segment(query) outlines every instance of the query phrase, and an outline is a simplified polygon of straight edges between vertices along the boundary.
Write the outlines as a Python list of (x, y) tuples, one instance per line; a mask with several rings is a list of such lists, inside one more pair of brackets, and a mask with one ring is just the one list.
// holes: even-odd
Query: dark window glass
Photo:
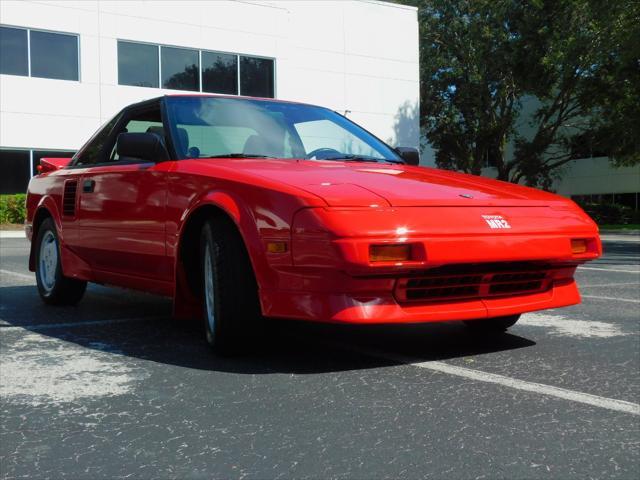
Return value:
[(199, 91), (199, 55), (197, 50), (168, 47), (161, 47), (161, 54), (162, 86), (165, 88), (182, 90)]
[(0, 27), (0, 73), (5, 74), (28, 76), (28, 71), (27, 34), (27, 30), (7, 27)]
[(54, 151), (34, 150), (32, 157), (32, 171), (35, 176), (38, 173), (37, 168), (40, 162), (40, 158), (72, 158), (76, 151)]
[(0, 194), (6, 194), (25, 193), (27, 188), (30, 177), (30, 166), (29, 161), (30, 155), (29, 151), (19, 150), (0, 150), (0, 167), (3, 173), (0, 177)]
[(271, 98), (274, 98), (274, 60), (242, 56), (240, 58), (240, 75), (241, 95)]
[(237, 55), (208, 52), (202, 52), (202, 69), (203, 91), (213, 93), (238, 94), (237, 73)]
[[(162, 116), (159, 104), (148, 109), (135, 113), (121, 127), (113, 139), (113, 143), (110, 147), (111, 152), (109, 157), (109, 161), (117, 161), (121, 159), (117, 151), (117, 136), (121, 133), (127, 132), (130, 133), (152, 133), (159, 137), (166, 146), (165, 134), (162, 121)], [(131, 161), (136, 159), (127, 159)]]
[(116, 117), (102, 127), (81, 149), (74, 162), (75, 165), (89, 165), (106, 161), (104, 150), (105, 145), (113, 128), (121, 116), (117, 115)]
[(31, 75), (35, 77), (69, 80), (79, 80), (78, 65), (78, 38), (73, 35), (34, 31), (30, 31), (31, 67)]
[(128, 42), (118, 41), (118, 83), (121, 85), (127, 85), (159, 88), (159, 83), (158, 46), (152, 45)]

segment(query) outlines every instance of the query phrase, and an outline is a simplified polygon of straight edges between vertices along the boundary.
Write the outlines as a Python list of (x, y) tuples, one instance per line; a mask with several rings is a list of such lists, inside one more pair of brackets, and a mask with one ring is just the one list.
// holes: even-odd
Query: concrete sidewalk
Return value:
[(5, 238), (9, 239), (16, 238), (26, 238), (26, 235), (24, 230), (0, 230), (0, 239)]

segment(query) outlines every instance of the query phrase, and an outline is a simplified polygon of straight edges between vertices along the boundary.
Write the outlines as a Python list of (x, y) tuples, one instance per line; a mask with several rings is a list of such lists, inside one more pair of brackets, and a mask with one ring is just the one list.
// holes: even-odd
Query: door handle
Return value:
[(95, 188), (95, 181), (93, 180), (84, 180), (83, 183), (83, 193), (93, 193)]

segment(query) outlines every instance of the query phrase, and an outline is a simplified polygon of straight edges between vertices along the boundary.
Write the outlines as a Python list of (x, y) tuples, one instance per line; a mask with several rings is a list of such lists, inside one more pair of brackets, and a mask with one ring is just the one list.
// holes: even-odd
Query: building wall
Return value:
[(26, 148), (76, 150), (103, 123), (127, 104), (172, 91), (162, 89), (118, 85), (117, 39), (128, 40), (275, 58), (275, 98), (319, 104), (344, 113), (387, 142), (418, 146), (418, 125), (419, 81), (417, 12), (415, 8), (377, 1), (179, 1), (5, 1), (0, 2), (0, 24), (78, 34), (80, 39), (80, 82), (7, 75), (0, 75), (0, 148)]

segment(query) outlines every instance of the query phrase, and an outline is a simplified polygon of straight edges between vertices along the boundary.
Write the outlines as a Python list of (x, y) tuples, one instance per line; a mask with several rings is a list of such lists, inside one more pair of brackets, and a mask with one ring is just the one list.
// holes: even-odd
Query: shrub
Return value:
[(618, 204), (580, 203), (580, 205), (591, 218), (599, 225), (621, 225), (638, 223), (640, 215), (640, 213), (627, 206)]
[(26, 207), (25, 203), (26, 199), (26, 194), (17, 194), (13, 195), (0, 195), (0, 224), (20, 224), (24, 223), (26, 214)]

